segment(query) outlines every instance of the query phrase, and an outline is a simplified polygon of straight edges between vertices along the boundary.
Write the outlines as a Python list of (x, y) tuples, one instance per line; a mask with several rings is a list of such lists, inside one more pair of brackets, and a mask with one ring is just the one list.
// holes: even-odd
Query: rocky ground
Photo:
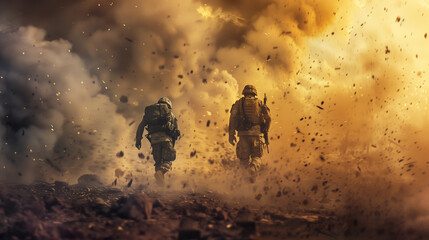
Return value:
[[(73, 186), (63, 182), (47, 183), (40, 182), (30, 185), (0, 186), (0, 239), (379, 239), (405, 239), (403, 233), (385, 230), (371, 233), (368, 238), (364, 229), (357, 227), (332, 213), (317, 211), (287, 210), (277, 207), (250, 206), (237, 202), (226, 202), (214, 193), (170, 192), (155, 192), (144, 189), (137, 190), (79, 184)], [(420, 236), (410, 233), (413, 239), (424, 239)]]

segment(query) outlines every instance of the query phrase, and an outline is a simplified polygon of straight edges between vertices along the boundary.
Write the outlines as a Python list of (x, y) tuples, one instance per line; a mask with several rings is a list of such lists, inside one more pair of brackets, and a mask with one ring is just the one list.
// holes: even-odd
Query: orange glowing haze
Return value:
[[(258, 203), (300, 207), (304, 198), (310, 207), (352, 211), (350, 206), (358, 205), (368, 209), (368, 216), (375, 209), (388, 212), (389, 216), (408, 215), (408, 224), (427, 225), (427, 216), (406, 213), (429, 209), (426, 199), (428, 195), (429, 118), (427, 112), (429, 49), (428, 44), (429, 0), (398, 1), (352, 0), (327, 1), (309, 0), (298, 1), (262, 0), (251, 1), (205, 0), (201, 1), (135, 0), (131, 1), (83, 1), (40, 9), (46, 16), (31, 13), (22, 3), (1, 7), (8, 10), (0, 17), (1, 49), (0, 62), (9, 62), (7, 67), (0, 67), (0, 99), (10, 104), (0, 106), (13, 120), (20, 117), (10, 107), (15, 100), (8, 93), (19, 86), (37, 94), (34, 101), (42, 107), (30, 109), (36, 117), (35, 125), (15, 127), (13, 132), (5, 119), (0, 128), (4, 141), (0, 161), (4, 178), (8, 179), (18, 171), (28, 172), (26, 182), (39, 178), (50, 180), (62, 178), (73, 183), (82, 173), (99, 173), (109, 184), (115, 177), (115, 169), (122, 169), (127, 177), (134, 176), (139, 184), (153, 184), (153, 161), (137, 158), (138, 150), (133, 147), (135, 132), (145, 106), (164, 96), (170, 97), (183, 135), (177, 144), (178, 157), (168, 178), (173, 189), (217, 191), (232, 198), (251, 199), (259, 192), (266, 192)], [(234, 148), (228, 144), (226, 132), (230, 108), (246, 83), (255, 85), (260, 97), (266, 92), (272, 116), (270, 154), (264, 154), (265, 168), (255, 186), (249, 186), (236, 175)], [(29, 98), (17, 97), (14, 109), (21, 109)], [(150, 147), (146, 140), (143, 144), (143, 155), (149, 155)], [(114, 155), (122, 150), (126, 155), (120, 159)], [(62, 16), (57, 23), (47, 16)], [(22, 128), (28, 132), (24, 137), (20, 136)], [(128, 101), (120, 101), (120, 96), (127, 96)], [(60, 167), (60, 175), (51, 165)], [(275, 196), (283, 193), (282, 202)], [(4, 83), (13, 80), (16, 85)]]

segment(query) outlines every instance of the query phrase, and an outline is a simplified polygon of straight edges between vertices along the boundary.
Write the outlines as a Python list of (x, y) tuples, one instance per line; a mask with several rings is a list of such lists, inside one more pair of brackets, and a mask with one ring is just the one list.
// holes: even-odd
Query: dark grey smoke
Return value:
[[(0, 100), (2, 104), (1, 136), (2, 144), (2, 149), (0, 157), (3, 174), (1, 174), (2, 180), (11, 181), (30, 181), (36, 178), (46, 178), (44, 172), (49, 171), (61, 174), (69, 168), (74, 165), (73, 160), (87, 157), (91, 155), (90, 147), (84, 143), (94, 145), (97, 141), (96, 136), (111, 130), (112, 123), (106, 124), (102, 119), (101, 114), (113, 113), (112, 122), (116, 121), (115, 105), (110, 102), (107, 97), (99, 95), (100, 88), (97, 78), (91, 76), (80, 57), (71, 52), (72, 45), (67, 41), (62, 39), (51, 41), (45, 40), (45, 31), (34, 27), (22, 27), (14, 30), (2, 30), (0, 40), (0, 73)], [(98, 132), (94, 132), (98, 127), (102, 127)], [(35, 169), (40, 165), (42, 169)]]
[[(1, 175), (11, 181), (22, 180), (16, 173), (21, 172), (29, 179), (54, 177), (53, 173), (66, 176), (99, 167), (109, 170), (109, 164), (117, 165), (111, 158), (107, 148), (114, 152), (132, 144), (132, 129), (126, 123), (140, 119), (145, 105), (155, 101), (161, 96), (169, 96), (175, 103), (175, 109), (182, 120), (180, 128), (195, 129), (202, 116), (206, 116), (208, 110), (219, 116), (219, 112), (224, 113), (225, 107), (212, 99), (231, 102), (237, 91), (237, 81), (224, 70), (215, 70), (216, 58), (216, 47), (211, 36), (218, 33), (210, 29), (210, 24), (195, 20), (202, 18), (196, 10), (201, 3), (190, 1), (183, 2), (182, 6), (173, 6), (168, 2), (147, 1), (135, 3), (129, 2), (67, 1), (60, 2), (47, 0), (38, 2), (18, 1), (0, 3), (1, 49), (0, 55), (1, 73), (5, 78), (0, 82), (3, 91), (1, 98), (9, 103), (3, 104), (4, 112), (1, 128), (3, 144), (1, 160), (9, 176)], [(195, 33), (208, 35), (204, 41)], [(202, 79), (212, 79), (209, 87)], [(182, 119), (193, 119), (184, 123)]]

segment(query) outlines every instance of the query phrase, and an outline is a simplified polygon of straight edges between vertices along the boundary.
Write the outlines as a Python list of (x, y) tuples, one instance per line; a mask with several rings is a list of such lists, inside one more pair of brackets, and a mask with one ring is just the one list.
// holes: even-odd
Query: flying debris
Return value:
[(124, 103), (128, 103), (128, 97), (124, 95), (123, 94), (120, 98), (120, 102)]

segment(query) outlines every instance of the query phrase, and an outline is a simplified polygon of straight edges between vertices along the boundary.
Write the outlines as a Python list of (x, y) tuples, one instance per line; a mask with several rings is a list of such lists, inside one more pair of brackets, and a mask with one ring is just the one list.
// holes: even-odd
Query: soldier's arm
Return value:
[(173, 115), (173, 130), (172, 130), (176, 138), (178, 138), (180, 136), (180, 132), (178, 128), (178, 122), (177, 118)]
[(178, 138), (180, 137), (181, 133), (179, 129), (178, 128), (178, 121), (175, 117), (174, 123), (175, 131), (175, 137)]
[(270, 127), (271, 123), (271, 117), (270, 110), (267, 105), (262, 105), (262, 112), (264, 120), (264, 129), (265, 127), (264, 131), (268, 131)]
[(174, 128), (175, 130), (179, 130), (178, 127), (178, 122), (177, 118), (174, 118)]
[(180, 132), (178, 128), (178, 121), (172, 111), (169, 119), (170, 119), (168, 123), (168, 128), (170, 132), (169, 134), (173, 139), (177, 140), (180, 135)]
[(147, 125), (145, 117), (144, 116), (138, 127), (136, 134), (136, 141), (139, 142), (141, 141), (143, 134), (145, 126)]
[(233, 104), (230, 111), (229, 128), (229, 135), (231, 136), (235, 136), (235, 131), (237, 130), (238, 124), (238, 111), (239, 111), (237, 102)]

